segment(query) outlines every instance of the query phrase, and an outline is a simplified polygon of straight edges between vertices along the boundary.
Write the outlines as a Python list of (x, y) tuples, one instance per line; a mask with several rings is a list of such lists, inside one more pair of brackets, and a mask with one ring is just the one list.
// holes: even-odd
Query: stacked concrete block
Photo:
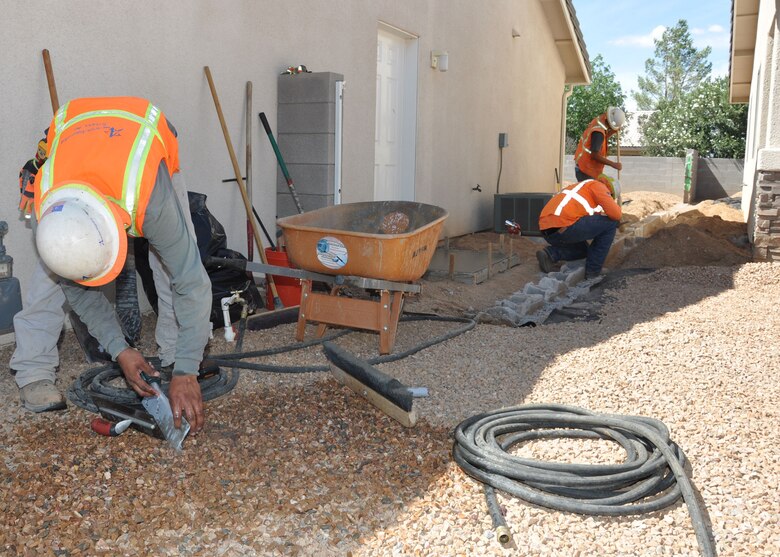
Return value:
[(565, 305), (589, 289), (588, 281), (583, 281), (585, 272), (584, 267), (581, 263), (565, 263), (559, 272), (548, 273), (542, 276), (538, 283), (527, 283), (522, 290), (514, 293), (507, 299), (498, 301), (495, 306), (477, 314), (476, 319), (483, 323), (508, 325), (517, 327), (532, 323), (540, 323), (556, 307)]
[[(336, 82), (344, 80), (342, 75), (328, 72), (279, 75), (278, 86), (277, 143), (293, 181), (304, 212), (333, 205), (335, 193), (335, 144)], [(277, 216), (282, 217), (298, 213), (282, 171), (277, 169)]]

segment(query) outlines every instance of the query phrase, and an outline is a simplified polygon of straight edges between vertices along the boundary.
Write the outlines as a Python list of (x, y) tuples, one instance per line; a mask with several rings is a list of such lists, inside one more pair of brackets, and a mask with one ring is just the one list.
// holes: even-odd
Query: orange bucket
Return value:
[[(296, 278), (272, 275), (279, 297), (285, 307), (300, 306), (301, 292), (301, 287), (300, 280)], [(275, 266), (292, 268), (286, 251), (276, 251), (269, 247), (265, 249), (267, 264)], [(270, 310), (274, 309), (273, 295), (269, 287), (266, 293), (266, 307)]]

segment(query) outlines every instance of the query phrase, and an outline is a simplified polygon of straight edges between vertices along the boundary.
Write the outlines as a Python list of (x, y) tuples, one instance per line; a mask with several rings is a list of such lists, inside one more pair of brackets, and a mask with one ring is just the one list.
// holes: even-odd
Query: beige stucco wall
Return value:
[(776, 4), (774, 0), (760, 0), (753, 70), (751, 85), (743, 183), (742, 208), (748, 222), (748, 230), (752, 237), (755, 219), (754, 213), (757, 175), (758, 171), (780, 171), (780, 72), (780, 37), (776, 35), (777, 24)]
[[(373, 189), (374, 129), (377, 22), (382, 21), (419, 36), (418, 109), (416, 169), (416, 200), (441, 205), (451, 213), (445, 231), (449, 236), (490, 228), (499, 157), (498, 132), (508, 132), (510, 145), (504, 152), (501, 192), (552, 191), (559, 150), (561, 96), (565, 72), (538, 1), (404, 0), (265, 1), (233, 0), (103, 2), (96, 0), (59, 2), (0, 0), (2, 78), (0, 82), (0, 173), (5, 194), (0, 195), (0, 219), (9, 221), (8, 251), (15, 259), (15, 274), (24, 282), (33, 267), (32, 235), (17, 218), (17, 169), (30, 157), (52, 114), (41, 54), (44, 47), (51, 51), (60, 101), (82, 96), (136, 95), (149, 98), (164, 110), (180, 132), (182, 169), (190, 189), (208, 194), (210, 211), (226, 226), (230, 247), (243, 251), (245, 244), (243, 208), (236, 186), (220, 181), (234, 176), (202, 67), (210, 65), (233, 141), (243, 166), (246, 80), (254, 85), (253, 111), (266, 111), (275, 130), (277, 74), (289, 65), (306, 64), (310, 70), (343, 73), (347, 86), (344, 109), (343, 202), (371, 199)], [(274, 221), (276, 160), (255, 115), (253, 188), (256, 207), (267, 226)], [(435, 48), (449, 51), (449, 72), (438, 72), (429, 67), (430, 51)], [(520, 38), (512, 38), (512, 27), (520, 30)], [(471, 190), (479, 182), (482, 194)]]

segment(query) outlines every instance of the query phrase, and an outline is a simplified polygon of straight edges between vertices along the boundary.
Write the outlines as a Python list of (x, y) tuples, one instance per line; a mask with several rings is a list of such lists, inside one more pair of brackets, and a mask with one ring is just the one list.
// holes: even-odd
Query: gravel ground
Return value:
[[(707, 510), (719, 555), (780, 555), (780, 381), (780, 355), (775, 344), (780, 318), (780, 265), (751, 263), (739, 267), (673, 268), (627, 279), (624, 288), (610, 291), (601, 320), (516, 329), (483, 325), (450, 341), (381, 368), (407, 384), (430, 388), (430, 398), (416, 402), (422, 420), (412, 429), (404, 429), (323, 374), (282, 375), (246, 372), (235, 392), (207, 404), (207, 430), (185, 442), (185, 455), (176, 457), (157, 441), (134, 431), (110, 440), (89, 431), (90, 414), (75, 407), (55, 415), (34, 415), (19, 410), (16, 389), (6, 369), (11, 350), (0, 351), (0, 550), (3, 555), (150, 555), (555, 556), (698, 555), (696, 541), (684, 503), (650, 515), (616, 518), (588, 517), (544, 510), (509, 496), (499, 496), (516, 543), (504, 548), (494, 538), (480, 487), (451, 461), (451, 430), (464, 418), (480, 412), (525, 403), (562, 403), (601, 412), (652, 416), (663, 421), (691, 461), (692, 477)], [(537, 441), (518, 449), (521, 454), (562, 461), (618, 462), (623, 454), (607, 441)], [(248, 334), (245, 350), (291, 342), (292, 326)], [(402, 324), (397, 350), (448, 328), (448, 324)], [(84, 369), (70, 334), (64, 339), (61, 381), (66, 384)], [(375, 335), (352, 334), (338, 342), (365, 357), (376, 353)], [(264, 360), (269, 363), (323, 362), (316, 349)], [(211, 352), (228, 351), (224, 341), (214, 339)]]

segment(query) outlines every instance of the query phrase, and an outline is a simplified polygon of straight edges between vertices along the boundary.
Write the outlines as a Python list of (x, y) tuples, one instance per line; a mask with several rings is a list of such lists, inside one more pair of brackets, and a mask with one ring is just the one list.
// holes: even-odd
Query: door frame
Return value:
[(377, 32), (382, 31), (396, 36), (404, 40), (405, 44), (404, 53), (404, 70), (402, 100), (404, 108), (400, 131), (402, 139), (400, 153), (400, 167), (399, 178), (402, 190), (403, 198), (414, 201), (416, 197), (415, 177), (416, 173), (417, 116), (418, 66), (419, 36), (408, 32), (382, 21), (378, 21)]

